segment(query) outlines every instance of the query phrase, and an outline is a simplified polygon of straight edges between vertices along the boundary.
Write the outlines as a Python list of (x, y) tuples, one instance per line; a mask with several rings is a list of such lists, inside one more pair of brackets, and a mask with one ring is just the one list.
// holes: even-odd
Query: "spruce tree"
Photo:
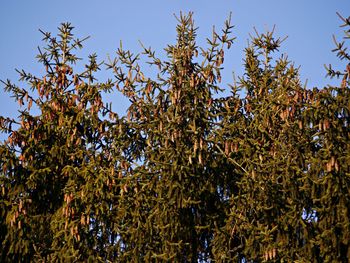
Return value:
[[(350, 256), (349, 230), (349, 163), (350, 59), (345, 42), (335, 42), (337, 56), (347, 64), (344, 70), (334, 70), (331, 66), (327, 67), (328, 76), (341, 78), (339, 87), (332, 86), (310, 89), (301, 84), (298, 68), (278, 51), (283, 41), (272, 32), (253, 35), (245, 51), (244, 74), (231, 87), (231, 95), (222, 98), (221, 72), (225, 53), (235, 43), (229, 18), (221, 31), (213, 33), (207, 40), (208, 48), (197, 47), (196, 30), (191, 13), (178, 16), (177, 41), (165, 48), (166, 59), (160, 59), (152, 49), (143, 46), (143, 54), (134, 54), (120, 46), (114, 59), (99, 63), (96, 54), (90, 56), (83, 70), (79, 71), (77, 51), (85, 40), (74, 38), (72, 26), (67, 23), (61, 24), (57, 37), (42, 31), (46, 47), (39, 48), (38, 60), (43, 66), (44, 75), (38, 76), (18, 70), (23, 85), (19, 86), (8, 80), (3, 82), (6, 91), (11, 93), (20, 106), (18, 118), (0, 117), (0, 129), (8, 137), (0, 146), (0, 218), (1, 262), (228, 262), (346, 262)], [(130, 106), (124, 116), (119, 116), (103, 98), (104, 93), (119, 92), (129, 99)], [(140, 56), (146, 56), (158, 73), (156, 78), (149, 77), (142, 69)], [(115, 76), (105, 83), (94, 78), (103, 65)], [(350, 19), (341, 17), (345, 28), (345, 40), (349, 38)]]

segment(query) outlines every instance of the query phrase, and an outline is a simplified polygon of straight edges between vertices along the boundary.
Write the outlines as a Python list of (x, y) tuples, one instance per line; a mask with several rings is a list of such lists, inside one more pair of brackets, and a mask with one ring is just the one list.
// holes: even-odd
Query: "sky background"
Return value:
[[(130, 0), (126, 1), (110, 0), (69, 0), (52, 1), (34, 0), (0, 0), (0, 79), (4, 80), (9, 79), (18, 84), (18, 75), (15, 68), (24, 70), (38, 75), (42, 74), (42, 67), (36, 60), (37, 46), (43, 46), (42, 36), (38, 29), (56, 34), (58, 25), (63, 22), (71, 22), (75, 28), (74, 33), (78, 37), (92, 36), (85, 44), (85, 48), (76, 54), (85, 60), (88, 54), (97, 53), (99, 60), (106, 60), (108, 55), (113, 56), (122, 39), (123, 47), (137, 53), (142, 51), (139, 40), (146, 46), (151, 46), (161, 57), (165, 46), (174, 43), (176, 38), (176, 21), (174, 14), (179, 15), (180, 11), (185, 12), (193, 11), (195, 23), (199, 27), (197, 44), (205, 47), (205, 38), (211, 36), (213, 25), (219, 30), (232, 11), (233, 36), (237, 37), (234, 44), (226, 54), (224, 66), (222, 87), (229, 89), (227, 84), (232, 83), (232, 71), (237, 76), (243, 75), (243, 52), (250, 34), (254, 32), (254, 27), (262, 33), (272, 29), (276, 24), (275, 37), (288, 37), (280, 50), (281, 54), (287, 54), (289, 59), (294, 62), (296, 66), (300, 66), (301, 81), (305, 82), (308, 78), (308, 87), (322, 87), (328, 84), (337, 85), (339, 81), (326, 79), (324, 64), (331, 64), (340, 69), (345, 69), (344, 62), (340, 62), (331, 51), (334, 47), (332, 39), (333, 34), (339, 39), (343, 36), (340, 19), (336, 15), (337, 11), (346, 17), (350, 15), (350, 0), (296, 0), (292, 1), (280, 0), (218, 0), (214, 1), (202, 0), (183, 1), (177, 0)], [(0, 82), (0, 115), (15, 117), (19, 115), (17, 104), (3, 90), (3, 86)], [(117, 92), (109, 95), (108, 99), (113, 102), (113, 108), (121, 114), (127, 109), (127, 102)], [(101, 81), (111, 77), (111, 72), (102, 71), (99, 75)], [(146, 73), (151, 71), (150, 66), (144, 63), (143, 68)], [(28, 87), (25, 83), (21, 83), (20, 87)]]

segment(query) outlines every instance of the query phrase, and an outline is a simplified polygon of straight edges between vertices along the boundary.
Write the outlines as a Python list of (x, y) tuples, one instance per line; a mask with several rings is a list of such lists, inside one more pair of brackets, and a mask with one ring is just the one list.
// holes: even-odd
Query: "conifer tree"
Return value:
[[(28, 84), (28, 88), (18, 87), (9, 81), (4, 82), (6, 91), (11, 92), (21, 107), (18, 120), (1, 117), (1, 129), (9, 133), (7, 141), (1, 145), (0, 151), (2, 172), (0, 177), (2, 190), (1, 201), (2, 210), (1, 235), (2, 246), (1, 261), (15, 262), (36, 260), (53, 261), (83, 261), (88, 258), (101, 260), (107, 256), (114, 247), (110, 249), (111, 227), (110, 219), (115, 212), (112, 208), (119, 193), (114, 174), (123, 159), (123, 147), (119, 147), (120, 140), (126, 140), (122, 120), (102, 101), (101, 92), (112, 90), (112, 82), (96, 83), (94, 72), (98, 71), (100, 66), (95, 55), (89, 56), (89, 62), (82, 73), (75, 72), (73, 68), (77, 60), (74, 50), (82, 47), (83, 40), (73, 38), (72, 31), (73, 27), (69, 24), (62, 24), (57, 38), (43, 32), (47, 47), (39, 50), (38, 60), (42, 63), (45, 69), (45, 76), (39, 77), (19, 70), (20, 79)], [(34, 104), (39, 112), (37, 115), (31, 114), (31, 108)], [(115, 128), (121, 126), (121, 131)]]
[[(349, 138), (348, 116), (349, 106), (345, 101), (349, 101), (349, 66), (343, 71), (334, 71), (330, 66), (328, 70), (329, 76), (342, 76), (341, 86), (309, 90), (301, 87), (297, 70), (283, 56), (273, 62), (272, 53), (278, 50), (281, 41), (274, 39), (273, 34), (265, 33), (252, 38), (250, 47), (246, 49), (245, 69), (246, 74), (240, 80), (238, 88), (244, 88), (246, 95), (239, 104), (234, 102), (237, 96), (235, 92), (226, 101), (226, 110), (222, 111), (223, 129), (218, 132), (218, 137), (221, 142), (221, 151), (236, 172), (241, 174), (237, 193), (230, 198), (231, 208), (223, 234), (218, 237), (217, 259), (230, 260), (277, 261), (281, 260), (298, 262), (307, 261), (325, 262), (332, 261), (347, 262), (350, 251), (347, 239), (349, 231), (348, 216), (349, 199), (348, 198), (349, 170), (347, 138)], [(341, 59), (349, 59), (344, 42), (336, 43), (338, 49), (334, 50)], [(345, 26), (350, 27), (349, 19), (342, 18)], [(345, 33), (347, 39), (349, 35), (348, 29)]]
[(221, 180), (215, 145), (212, 140), (212, 132), (216, 125), (217, 114), (213, 96), (219, 89), (216, 83), (221, 80), (220, 72), (225, 46), (230, 46), (233, 40), (229, 35), (232, 27), (227, 20), (222, 36), (213, 31), (213, 38), (208, 40), (209, 50), (201, 50), (202, 61), (195, 61), (200, 51), (195, 42), (196, 32), (191, 14), (180, 16), (177, 31), (177, 43), (169, 46), (165, 49), (169, 60), (161, 62), (151, 49), (144, 48), (144, 54), (151, 58), (151, 63), (159, 68), (158, 80), (150, 80), (139, 70), (140, 66), (136, 62), (138, 57), (132, 57), (130, 53), (119, 49), (118, 54), (121, 62), (126, 68), (127, 72), (123, 72), (123, 68), (115, 64), (111, 65), (116, 75), (120, 89), (132, 101), (128, 112), (130, 128), (138, 134), (135, 144), (140, 151), (136, 153), (142, 165), (137, 165), (131, 173), (125, 176), (129, 186), (134, 189), (123, 201), (123, 210), (126, 211), (119, 220), (127, 223), (120, 236), (121, 242), (126, 244), (121, 254), (124, 261), (143, 260), (165, 260), (185, 262), (210, 259), (211, 253), (213, 230), (224, 223), (224, 201), (217, 188)]
[[(309, 89), (301, 84), (297, 68), (283, 55), (277, 55), (283, 40), (274, 36), (274, 32), (256, 33), (245, 50), (244, 74), (231, 88), (231, 96), (220, 98), (222, 69), (225, 52), (233, 45), (232, 26), (228, 18), (221, 33), (213, 31), (212, 37), (207, 39), (208, 48), (198, 47), (192, 13), (178, 16), (177, 42), (165, 48), (167, 59), (161, 60), (151, 48), (143, 47), (143, 54), (158, 71), (156, 79), (148, 77), (139, 62), (140, 56), (119, 47), (115, 58), (105, 64), (115, 77), (103, 83), (94, 78), (102, 64), (93, 53), (81, 73), (76, 63), (79, 59), (75, 53), (85, 41), (75, 38), (70, 23), (61, 24), (57, 38), (42, 31), (47, 46), (39, 49), (38, 61), (44, 66), (43, 77), (18, 70), (23, 86), (19, 86), (8, 80), (3, 82), (6, 91), (11, 93), (20, 106), (18, 119), (0, 117), (0, 131), (8, 134), (7, 140), (0, 144), (0, 222), (0, 262), (215, 262), (346, 262), (350, 255), (349, 232), (349, 163), (350, 59), (345, 42), (335, 42), (337, 56), (348, 63), (344, 70), (334, 70), (330, 65), (327, 69), (329, 76), (342, 78), (339, 87), (330, 86), (320, 89)], [(125, 116), (118, 116), (103, 99), (103, 93), (121, 92), (131, 102)], [(350, 20), (340, 16), (344, 23), (346, 40), (349, 36)]]

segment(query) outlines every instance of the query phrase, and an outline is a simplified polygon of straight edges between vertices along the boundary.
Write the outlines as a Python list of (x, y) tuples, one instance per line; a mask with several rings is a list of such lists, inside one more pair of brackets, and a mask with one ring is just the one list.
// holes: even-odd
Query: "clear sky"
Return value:
[[(330, 83), (336, 83), (325, 78), (325, 70), (323, 65), (330, 63), (342, 69), (345, 67), (330, 50), (334, 48), (331, 34), (335, 34), (338, 38), (342, 36), (342, 30), (339, 26), (341, 22), (336, 14), (337, 11), (346, 17), (350, 15), (350, 0), (327, 1), (323, 0), (214, 0), (187, 0), (126, 0), (122, 1), (114, 0), (69, 0), (52, 1), (36, 0), (1, 0), (0, 5), (0, 59), (0, 79), (4, 80), (8, 78), (16, 82), (18, 78), (15, 68), (22, 69), (34, 73), (40, 72), (41, 66), (36, 62), (37, 46), (42, 46), (42, 36), (38, 29), (57, 33), (57, 28), (61, 22), (71, 22), (75, 27), (75, 34), (79, 37), (92, 36), (85, 44), (85, 48), (77, 54), (84, 58), (89, 54), (96, 52), (100, 60), (106, 60), (108, 53), (113, 57), (121, 39), (124, 47), (135, 52), (140, 52), (141, 48), (138, 42), (140, 40), (147, 46), (152, 46), (160, 55), (166, 44), (175, 42), (175, 32), (176, 20), (173, 15), (182, 12), (193, 11), (196, 24), (199, 28), (198, 35), (198, 44), (203, 46), (206, 37), (210, 36), (213, 24), (219, 29), (232, 11), (232, 22), (235, 26), (233, 33), (237, 38), (234, 45), (226, 54), (223, 76), (223, 87), (227, 87), (226, 83), (232, 83), (232, 71), (237, 75), (242, 75), (242, 66), (243, 50), (254, 27), (261, 33), (271, 29), (276, 25), (275, 36), (283, 37), (288, 36), (281, 49), (281, 53), (287, 54), (290, 60), (301, 66), (301, 75), (302, 81), (308, 80), (308, 87), (316, 86), (321, 87)], [(0, 90), (0, 115), (17, 117), (17, 105), (3, 90), (2, 84)], [(112, 94), (110, 98), (118, 112), (123, 112), (127, 105), (120, 95)], [(110, 73), (102, 73), (101, 80), (111, 77)], [(149, 71), (149, 65), (144, 65), (145, 72)]]

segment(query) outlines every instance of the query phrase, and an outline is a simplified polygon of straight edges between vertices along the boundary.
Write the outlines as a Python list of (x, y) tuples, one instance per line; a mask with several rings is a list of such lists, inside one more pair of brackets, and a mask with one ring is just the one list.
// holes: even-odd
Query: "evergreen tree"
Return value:
[[(38, 60), (44, 67), (44, 76), (35, 76), (24, 71), (18, 71), (26, 87), (20, 87), (9, 81), (3, 81), (6, 91), (11, 93), (20, 106), (19, 117), (15, 119), (0, 117), (0, 130), (9, 136), (0, 146), (0, 214), (1, 262), (162, 262), (246, 262), (275, 261), (346, 262), (350, 258), (349, 229), (350, 151), (349, 147), (350, 63), (342, 72), (327, 66), (329, 76), (342, 78), (340, 86), (309, 90), (301, 85), (298, 70), (286, 57), (277, 55), (283, 41), (270, 32), (254, 35), (245, 51), (245, 74), (231, 88), (231, 96), (219, 97), (224, 52), (233, 45), (232, 27), (228, 18), (221, 33), (213, 32), (206, 49), (196, 45), (196, 30), (191, 13), (178, 17), (177, 42), (164, 48), (168, 57), (162, 62), (151, 48), (144, 48), (143, 54), (159, 72), (154, 80), (141, 71), (140, 57), (120, 47), (115, 58), (105, 64), (115, 78), (101, 83), (95, 77), (101, 66), (94, 53), (82, 73), (77, 70), (75, 50), (81, 48), (83, 41), (75, 38), (70, 23), (61, 24), (57, 38), (43, 32), (46, 48), (39, 48)], [(126, 116), (119, 117), (103, 99), (102, 94), (119, 91), (131, 101)], [(349, 63), (350, 59), (345, 43), (335, 41), (337, 56)], [(350, 19), (341, 18), (344, 23), (346, 38), (350, 37)]]

